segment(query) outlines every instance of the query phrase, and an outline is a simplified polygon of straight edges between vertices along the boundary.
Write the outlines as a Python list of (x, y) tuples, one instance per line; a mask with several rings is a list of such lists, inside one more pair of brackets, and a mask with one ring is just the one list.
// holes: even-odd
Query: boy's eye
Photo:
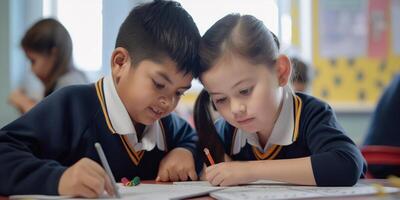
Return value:
[(186, 91), (177, 91), (176, 93), (176, 97), (177, 96), (179, 97), (184, 96), (185, 92)]
[(239, 93), (243, 95), (249, 95), (252, 91), (253, 87), (249, 88), (243, 90), (240, 90)]
[(154, 85), (157, 89), (161, 89), (165, 88), (165, 85), (161, 84), (157, 82), (153, 79), (152, 80)]

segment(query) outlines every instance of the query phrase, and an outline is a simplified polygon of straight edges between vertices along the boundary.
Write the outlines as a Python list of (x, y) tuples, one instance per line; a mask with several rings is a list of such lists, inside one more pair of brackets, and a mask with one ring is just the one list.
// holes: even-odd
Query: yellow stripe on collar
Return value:
[(292, 141), (296, 141), (298, 137), (299, 133), (298, 134), (299, 130), (300, 120), (302, 108), (302, 102), (301, 98), (296, 95), (294, 95), (295, 106), (294, 110), (295, 120), (295, 124), (293, 132), (293, 136)]
[(139, 165), (140, 162), (144, 154), (144, 150), (136, 152), (130, 144), (129, 146), (129, 140), (126, 135), (120, 135), (121, 140), (128, 154), (131, 159), (131, 160), (136, 166)]
[(102, 110), (106, 121), (106, 123), (109, 129), (112, 134), (115, 134), (116, 132), (111, 123), (110, 119), (108, 115), (107, 109), (104, 97), (103, 88), (103, 82), (104, 78), (101, 78), (100, 80), (96, 82), (96, 90), (99, 101), (101, 105)]
[(269, 160), (275, 158), (276, 156), (279, 152), (282, 147), (279, 145), (273, 145), (268, 151), (264, 153), (260, 151), (257, 147), (253, 146), (252, 147), (253, 153), (257, 159), (258, 160), (263, 160), (267, 159)]
[[(133, 146), (129, 141), (129, 139), (127, 135), (120, 135), (121, 140), (131, 160), (136, 166), (139, 165), (140, 162), (146, 150), (136, 151)], [(161, 121), (159, 121), (159, 124), (161, 128), (164, 139), (165, 149), (166, 153), (167, 151), (167, 140), (165, 130), (163, 125)], [(158, 146), (154, 147), (157, 148), (157, 147)]]

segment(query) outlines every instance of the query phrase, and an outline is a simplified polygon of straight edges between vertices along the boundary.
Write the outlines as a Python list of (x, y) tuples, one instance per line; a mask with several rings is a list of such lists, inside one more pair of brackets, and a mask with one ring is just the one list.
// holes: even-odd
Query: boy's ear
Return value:
[(131, 67), (131, 59), (129, 53), (126, 49), (121, 47), (117, 47), (113, 52), (112, 54), (111, 61), (112, 74), (113, 76), (116, 80), (118, 82), (123, 73)]
[(284, 86), (289, 83), (288, 82), (290, 78), (292, 68), (291, 65), (290, 59), (285, 55), (279, 55), (279, 56), (276, 61), (276, 66), (278, 81), (279, 86)]

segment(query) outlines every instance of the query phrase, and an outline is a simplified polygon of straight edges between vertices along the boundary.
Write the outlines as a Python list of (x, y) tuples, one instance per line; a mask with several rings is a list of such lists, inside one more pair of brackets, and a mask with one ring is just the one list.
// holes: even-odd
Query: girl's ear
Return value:
[(123, 75), (124, 71), (128, 70), (131, 66), (131, 59), (129, 53), (126, 49), (121, 47), (117, 47), (113, 52), (112, 54), (111, 61), (112, 75), (115, 79), (117, 83), (118, 83), (121, 76)]
[(279, 55), (279, 56), (276, 61), (276, 67), (278, 78), (278, 82), (279, 86), (284, 86), (289, 83), (287, 82), (290, 80), (291, 72), (292, 69), (290, 59), (285, 55)]

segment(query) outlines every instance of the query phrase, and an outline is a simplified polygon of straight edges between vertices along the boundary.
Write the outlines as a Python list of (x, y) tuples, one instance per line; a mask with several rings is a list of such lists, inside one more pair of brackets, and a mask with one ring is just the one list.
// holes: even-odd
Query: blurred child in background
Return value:
[[(88, 81), (84, 73), (75, 68), (73, 63), (72, 48), (73, 50), (71, 37), (66, 29), (61, 23), (54, 19), (49, 18), (47, 19), (43, 19), (37, 22), (30, 28), (28, 30), (21, 41), (21, 45), (27, 57), (30, 61), (32, 71), (44, 85), (44, 92), (43, 96), (46, 97), (54, 91), (60, 88), (70, 85), (87, 83)], [(37, 101), (29, 97), (23, 89), (17, 89), (12, 92), (9, 98), (10, 103), (22, 113), (29, 111), (33, 106), (37, 104)]]

